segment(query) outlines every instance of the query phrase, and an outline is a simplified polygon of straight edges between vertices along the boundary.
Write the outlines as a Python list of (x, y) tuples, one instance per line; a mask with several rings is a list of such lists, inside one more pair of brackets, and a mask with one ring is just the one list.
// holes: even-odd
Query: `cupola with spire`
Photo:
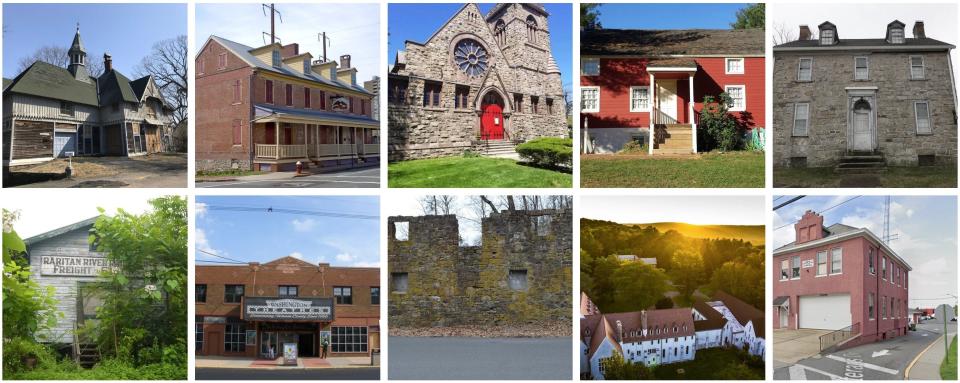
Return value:
[(79, 22), (78, 24), (74, 38), (70, 48), (68, 51), (68, 55), (70, 62), (68, 69), (75, 79), (81, 81), (90, 82), (90, 75), (85, 65), (86, 61), (86, 54), (81, 41), (79, 27)]

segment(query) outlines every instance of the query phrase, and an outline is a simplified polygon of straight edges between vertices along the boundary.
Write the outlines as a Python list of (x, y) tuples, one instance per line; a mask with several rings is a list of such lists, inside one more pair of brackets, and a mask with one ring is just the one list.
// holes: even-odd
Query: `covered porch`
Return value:
[(694, 77), (698, 69), (697, 64), (693, 59), (668, 59), (651, 61), (646, 65), (649, 78), (648, 91), (650, 106), (649, 132), (652, 132), (648, 148), (649, 154), (674, 154), (697, 153), (696, 115), (694, 109)]

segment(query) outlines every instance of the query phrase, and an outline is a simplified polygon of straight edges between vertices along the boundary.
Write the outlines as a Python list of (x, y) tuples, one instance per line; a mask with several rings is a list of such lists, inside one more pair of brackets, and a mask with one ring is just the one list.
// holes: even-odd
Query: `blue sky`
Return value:
[[(388, 64), (392, 67), (398, 50), (404, 50), (406, 39), (423, 43), (461, 8), (463, 4), (402, 4), (390, 3), (388, 7)], [(571, 4), (548, 4), (544, 5), (550, 15), (548, 20), (551, 37), (551, 46), (554, 57), (561, 71), (562, 81), (565, 90), (572, 91), (572, 10)], [(493, 7), (494, 3), (483, 3), (479, 5), (481, 11), (485, 14)]]
[(69, 47), (75, 34), (76, 26), (80, 22), (81, 38), (89, 57), (101, 57), (106, 51), (112, 55), (114, 68), (129, 76), (133, 75), (135, 67), (139, 65), (142, 59), (149, 55), (154, 42), (187, 34), (186, 4), (8, 4), (3, 4), (3, 77), (15, 78), (19, 60), (45, 45), (57, 45)]
[[(942, 303), (956, 304), (955, 299), (934, 299), (957, 293), (957, 196), (893, 196), (891, 200), (890, 219), (890, 234), (899, 236), (888, 245), (914, 269), (910, 276), (910, 307), (932, 307)], [(780, 247), (794, 240), (795, 232), (792, 225), (808, 210), (819, 212), (838, 204), (844, 204), (823, 213), (825, 226), (840, 223), (859, 228), (868, 228), (879, 237), (883, 237), (884, 196), (862, 196), (844, 203), (854, 196), (808, 196), (774, 212), (773, 239), (774, 248)], [(788, 197), (775, 196), (774, 205), (787, 201)]]
[(599, 7), (601, 24), (604, 28), (615, 29), (730, 29), (729, 24), (736, 20), (736, 11), (749, 5), (747, 4), (634, 4), (606, 3)]
[(286, 256), (293, 256), (313, 264), (324, 262), (336, 266), (352, 266), (375, 267), (379, 265), (380, 219), (336, 218), (310, 215), (218, 210), (217, 207), (234, 207), (279, 208), (379, 216), (379, 199), (375, 196), (273, 196), (269, 197), (223, 196), (196, 196), (196, 230), (194, 235), (198, 265), (203, 260), (224, 260), (203, 253), (208, 252), (244, 262), (267, 262)]

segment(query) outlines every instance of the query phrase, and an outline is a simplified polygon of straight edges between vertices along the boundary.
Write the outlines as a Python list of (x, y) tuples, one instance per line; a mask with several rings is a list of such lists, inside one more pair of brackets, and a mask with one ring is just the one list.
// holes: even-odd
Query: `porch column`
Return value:
[(280, 135), (279, 132), (281, 128), (281, 127), (279, 122), (274, 122), (275, 126), (275, 150), (276, 148), (275, 157), (276, 159), (280, 159), (280, 151), (279, 146), (280, 148), (279, 139)]
[(10, 137), (10, 153), (7, 153), (9, 162), (12, 162), (14, 158), (13, 151), (14, 153), (14, 144), (15, 130), (15, 126), (16, 118), (12, 116), (10, 123), (11, 134)]
[(335, 141), (337, 149), (337, 153), (338, 163), (339, 165), (339, 159), (341, 156), (341, 145), (342, 143), (340, 137), (340, 133), (341, 127), (336, 125), (335, 130)]
[(697, 152), (697, 140), (696, 121), (694, 113), (694, 106), (695, 102), (693, 80), (694, 82), (694, 77), (693, 73), (690, 73), (688, 83), (689, 92), (688, 109), (688, 117), (690, 121), (691, 125), (692, 141), (692, 149), (694, 154), (698, 153)]
[(309, 136), (308, 125), (305, 123), (303, 123), (304, 141), (304, 145), (303, 143), (305, 153), (304, 154), (304, 159), (308, 159), (309, 157)]
[(653, 150), (655, 139), (655, 128), (654, 123), (655, 115), (657, 112), (656, 104), (656, 100), (654, 92), (655, 76), (652, 72), (648, 72), (649, 74), (649, 86), (648, 93), (649, 101), (651, 108), (649, 126), (648, 154), (651, 155), (653, 154)]
[(316, 157), (319, 158), (320, 156), (320, 142), (319, 144), (320, 138), (320, 133), (319, 129), (320, 125), (318, 124), (314, 124), (315, 130), (315, 135)]

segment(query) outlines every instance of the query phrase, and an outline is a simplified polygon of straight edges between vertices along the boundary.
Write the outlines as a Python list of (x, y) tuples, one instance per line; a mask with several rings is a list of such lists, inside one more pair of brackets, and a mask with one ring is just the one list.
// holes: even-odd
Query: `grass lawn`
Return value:
[(773, 174), (774, 187), (808, 188), (815, 187), (829, 188), (842, 187), (873, 187), (896, 188), (953, 188), (957, 186), (957, 167), (930, 166), (932, 167), (889, 167), (886, 172), (870, 174), (840, 174), (834, 173), (833, 168), (775, 168)]
[(572, 174), (523, 165), (513, 160), (505, 158), (471, 157), (447, 157), (430, 159), (402, 161), (389, 164), (388, 171), (388, 187), (393, 188), (483, 188), (499, 187), (508, 188), (572, 188)]
[[(710, 380), (725, 379), (748, 380), (764, 380), (765, 372), (761, 362), (758, 366), (748, 367), (740, 361), (737, 350), (721, 348), (708, 348), (696, 351), (695, 359), (691, 361), (662, 365), (655, 368), (654, 373), (657, 380)], [(735, 369), (737, 373), (731, 373), (731, 369)], [(683, 373), (678, 372), (682, 369)]]
[(712, 152), (686, 157), (634, 155), (596, 155), (582, 156), (580, 164), (581, 187), (680, 188), (705, 188), (709, 187), (724, 188), (764, 188), (765, 157), (763, 152), (734, 152), (722, 153)]
[(940, 367), (940, 375), (943, 380), (957, 380), (957, 361), (958, 355), (957, 340), (957, 336), (954, 336), (950, 343), (949, 352), (949, 360), (944, 360)]

